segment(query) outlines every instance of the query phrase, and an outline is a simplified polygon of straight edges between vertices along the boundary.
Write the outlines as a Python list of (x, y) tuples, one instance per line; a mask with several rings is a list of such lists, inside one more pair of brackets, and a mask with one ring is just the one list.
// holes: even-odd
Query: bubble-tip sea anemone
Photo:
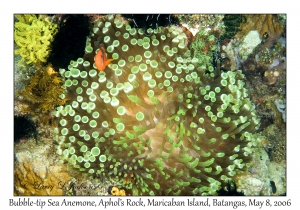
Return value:
[[(207, 68), (199, 63), (198, 59), (189, 57), (190, 53), (184, 44), (186, 37), (182, 30), (175, 27), (152, 29), (147, 30), (148, 37), (143, 30), (132, 28), (115, 17), (109, 14), (106, 19), (96, 22), (93, 29), (93, 36), (88, 40), (84, 57), (72, 62), (68, 70), (61, 69), (60, 73), (65, 77), (65, 92), (61, 97), (71, 98), (68, 105), (58, 107), (54, 114), (59, 118), (59, 126), (54, 130), (57, 132), (58, 152), (61, 156), (78, 170), (106, 178), (112, 178), (123, 183), (130, 175), (131, 181), (126, 185), (127, 189), (133, 189), (134, 195), (200, 195), (215, 194), (224, 181), (235, 175), (237, 171), (243, 169), (250, 158), (258, 139), (252, 134), (259, 125), (253, 106), (248, 99), (241, 71), (231, 72), (220, 72), (211, 66)], [(95, 52), (104, 45), (108, 57), (115, 60), (103, 71), (97, 71), (94, 62)]]

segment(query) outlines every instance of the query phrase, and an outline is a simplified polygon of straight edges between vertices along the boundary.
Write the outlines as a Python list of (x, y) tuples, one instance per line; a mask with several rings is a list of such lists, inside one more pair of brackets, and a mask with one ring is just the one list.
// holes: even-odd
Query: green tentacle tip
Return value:
[(97, 147), (93, 147), (91, 150), (91, 154), (94, 156), (98, 156), (100, 153), (100, 149)]
[(144, 116), (143, 112), (139, 112), (137, 113), (136, 114), (136, 118), (138, 121), (142, 121), (143, 120), (145, 116)]
[(100, 155), (99, 157), (99, 161), (102, 162), (106, 162), (107, 158), (106, 155)]
[(126, 108), (123, 106), (119, 106), (117, 109), (117, 113), (120, 115), (124, 115), (126, 112)]
[(125, 125), (122, 123), (118, 123), (116, 126), (117, 131), (123, 131), (125, 129)]
[(81, 146), (80, 151), (82, 152), (86, 152), (88, 148), (86, 147), (88, 146), (85, 145)]

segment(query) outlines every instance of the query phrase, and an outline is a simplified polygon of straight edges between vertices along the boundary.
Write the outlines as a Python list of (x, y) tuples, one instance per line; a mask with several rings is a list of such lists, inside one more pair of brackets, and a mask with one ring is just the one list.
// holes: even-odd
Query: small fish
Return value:
[(100, 71), (104, 71), (108, 64), (112, 62), (115, 59), (107, 59), (105, 51), (105, 49), (106, 48), (102, 47), (98, 51), (94, 58), (95, 64), (98, 70)]

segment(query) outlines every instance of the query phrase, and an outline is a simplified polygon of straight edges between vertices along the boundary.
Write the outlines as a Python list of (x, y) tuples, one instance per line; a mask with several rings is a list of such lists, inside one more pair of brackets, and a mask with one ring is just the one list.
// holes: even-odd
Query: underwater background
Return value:
[(285, 195), (286, 188), (286, 14), (200, 14), (86, 15), (80, 14), (56, 15), (16, 14), (14, 20), (14, 195), (218, 195)]

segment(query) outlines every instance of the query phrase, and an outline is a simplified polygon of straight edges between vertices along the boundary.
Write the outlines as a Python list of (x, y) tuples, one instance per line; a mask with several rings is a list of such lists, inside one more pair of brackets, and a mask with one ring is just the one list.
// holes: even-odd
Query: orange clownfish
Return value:
[(115, 59), (107, 59), (104, 47), (101, 47), (98, 51), (94, 58), (95, 64), (98, 70), (100, 71), (104, 71), (108, 64), (112, 62)]

